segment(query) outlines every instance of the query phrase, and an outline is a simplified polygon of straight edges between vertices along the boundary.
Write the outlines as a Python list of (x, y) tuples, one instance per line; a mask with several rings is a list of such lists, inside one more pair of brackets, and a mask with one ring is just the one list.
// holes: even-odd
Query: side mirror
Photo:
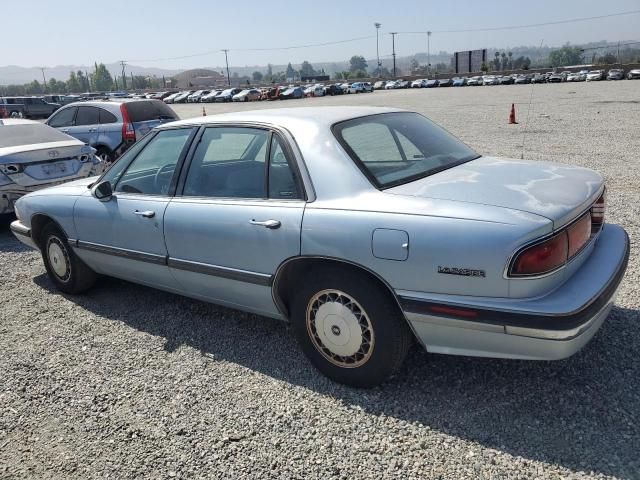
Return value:
[(92, 196), (101, 201), (106, 202), (110, 200), (113, 194), (112, 186), (109, 181), (103, 181), (91, 187), (91, 192)]

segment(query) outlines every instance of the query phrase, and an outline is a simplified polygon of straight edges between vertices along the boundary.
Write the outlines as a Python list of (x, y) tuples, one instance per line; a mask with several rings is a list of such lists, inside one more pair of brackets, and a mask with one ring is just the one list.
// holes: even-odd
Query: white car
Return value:
[(566, 81), (569, 82), (577, 82), (582, 81), (584, 80), (580, 74), (579, 72), (573, 72), (569, 74), (568, 74), (566, 78)]
[(634, 79), (640, 79), (640, 69), (633, 69), (629, 71), (627, 75), (627, 79), (631, 80)]
[(470, 78), (469, 78), (467, 82), (467, 85), (472, 86), (478, 86), (483, 85), (483, 77), (481, 76), (474, 76)]
[(178, 96), (183, 95), (184, 92), (176, 92), (163, 99), (163, 102), (167, 104), (171, 104), (175, 102), (174, 101)]
[(605, 76), (603, 70), (592, 70), (587, 74), (586, 79), (587, 82), (594, 81), (599, 81), (603, 80)]
[(346, 93), (356, 93), (354, 94), (368, 92), (374, 91), (371, 85), (367, 83), (366, 86), (364, 82), (354, 82), (347, 88)]
[(411, 84), (411, 88), (422, 88), (426, 87), (426, 84), (427, 80), (425, 79), (416, 79), (418, 80), (414, 80)]
[(388, 81), (385, 85), (384, 89), (386, 90), (390, 89), (394, 89), (398, 88), (399, 82), (395, 81)]
[(22, 119), (1, 119), (0, 124), (0, 214), (11, 213), (14, 209), (14, 203), (22, 196), (30, 192), (62, 183), (85, 178), (102, 172), (102, 162), (95, 155), (95, 149), (81, 141), (43, 123)]
[(187, 102), (190, 103), (196, 103), (200, 102), (202, 97), (207, 94), (210, 93), (210, 90), (197, 90), (197, 91), (193, 93), (187, 97)]

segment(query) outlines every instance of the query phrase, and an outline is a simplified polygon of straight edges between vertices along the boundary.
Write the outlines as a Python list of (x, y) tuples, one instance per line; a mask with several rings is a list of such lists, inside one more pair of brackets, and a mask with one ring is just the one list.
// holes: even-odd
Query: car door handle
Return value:
[(67, 128), (65, 129), (60, 129), (60, 131), (64, 133), (68, 133), (69, 131), (69, 129)]
[(140, 216), (147, 218), (152, 218), (155, 216), (155, 212), (153, 211), (143, 211), (135, 210), (133, 213)]
[(90, 127), (89, 132), (97, 132), (97, 128), (91, 128)]
[(263, 226), (266, 228), (272, 229), (276, 229), (280, 227), (281, 226), (281, 222), (276, 220), (273, 220), (257, 221), (253, 219), (249, 222), (252, 225)]

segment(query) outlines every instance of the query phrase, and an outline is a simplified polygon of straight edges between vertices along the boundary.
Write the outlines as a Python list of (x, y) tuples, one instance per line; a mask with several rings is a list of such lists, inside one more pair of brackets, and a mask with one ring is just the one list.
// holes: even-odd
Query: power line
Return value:
[[(299, 45), (282, 47), (254, 48), (250, 48), (228, 49), (228, 51), (240, 52), (261, 51), (277, 51), (299, 49), (333, 45), (342, 44), (375, 38), (375, 35), (354, 38), (336, 41), (303, 45)], [(173, 60), (183, 59), (211, 55), (219, 52), (219, 49), (205, 52), (174, 57), (159, 58), (151, 59), (141, 59), (127, 60), (130, 62), (151, 62)]]
[[(640, 10), (629, 11), (595, 16), (561, 20), (532, 24), (509, 26), (482, 28), (450, 30), (432, 30), (431, 33), (466, 33), (475, 32), (496, 31), (529, 28), (580, 22), (613, 17), (637, 14), (639, 14)], [(426, 34), (429, 32), (423, 31), (407, 31), (403, 32), (398, 32), (398, 34)]]
[[(562, 20), (531, 24), (481, 28), (445, 30), (430, 30), (431, 33), (443, 34), (444, 33), (465, 33), (495, 31), (520, 29), (572, 23), (629, 15), (640, 14), (640, 10), (632, 10), (628, 11), (587, 17), (582, 17)], [(334, 41), (290, 46), (245, 48), (229, 49), (229, 51), (242, 52), (281, 51), (337, 45), (372, 39), (375, 35), (368, 36), (358, 37)], [(169, 57), (146, 59), (129, 59), (128, 62), (154, 62), (178, 60), (206, 56), (215, 54), (220, 52), (220, 50), (210, 50), (205, 52)], [(403, 31), (396, 34), (427, 34), (430, 32), (424, 31)]]

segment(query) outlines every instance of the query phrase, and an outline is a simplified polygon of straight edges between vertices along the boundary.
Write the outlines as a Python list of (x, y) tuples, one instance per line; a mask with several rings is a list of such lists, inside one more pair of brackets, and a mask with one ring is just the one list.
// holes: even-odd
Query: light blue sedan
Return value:
[(21, 241), (41, 251), (49, 277), (61, 291), (74, 294), (88, 290), (100, 273), (183, 295), (287, 321), (312, 364), (335, 381), (364, 387), (378, 384), (399, 369), (413, 340), (430, 352), (489, 357), (548, 360), (570, 357), (591, 339), (608, 315), (626, 268), (630, 244), (623, 228), (604, 222), (605, 197), (603, 179), (596, 171), (570, 166), (480, 156), (420, 114), (390, 109), (357, 107), (319, 107), (254, 111), (197, 118), (158, 126), (137, 143), (102, 176), (33, 192), (16, 202), (17, 220), (10, 227)]

